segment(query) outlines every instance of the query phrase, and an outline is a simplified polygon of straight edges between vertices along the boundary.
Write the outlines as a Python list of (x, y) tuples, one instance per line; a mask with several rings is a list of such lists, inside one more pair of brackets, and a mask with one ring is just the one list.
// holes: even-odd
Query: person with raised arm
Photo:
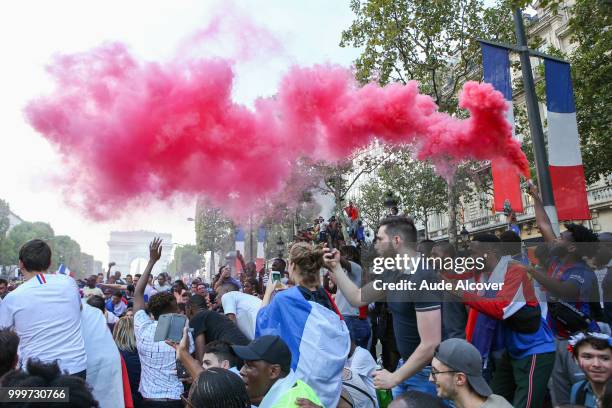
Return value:
[[(437, 281), (437, 275), (420, 267), (415, 270), (401, 270), (396, 268), (385, 270), (379, 280), (375, 280), (360, 288), (355, 285), (340, 265), (340, 253), (336, 250), (326, 249), (327, 253), (324, 257), (326, 266), (334, 276), (338, 287), (350, 304), (356, 307), (386, 298), (393, 317), (394, 334), (401, 356), (397, 369), (392, 373), (386, 370), (379, 370), (374, 375), (374, 383), (377, 388), (392, 389), (395, 398), (410, 389), (421, 391), (436, 395), (436, 388), (428, 381), (431, 370), (431, 362), (436, 346), (440, 343), (442, 327), (441, 318), (441, 294), (420, 290), (377, 290), (374, 284), (381, 280), (386, 284), (406, 283), (418, 288), (423, 284)], [(382, 221), (377, 231), (375, 248), (379, 258), (417, 257), (416, 249), (417, 231), (414, 223), (410, 218), (399, 216), (389, 216)]]
[[(155, 342), (154, 338), (159, 317), (164, 314), (171, 313), (180, 313), (175, 297), (169, 292), (160, 292), (150, 297), (148, 304), (148, 312), (153, 316), (153, 320), (145, 310), (145, 289), (152, 270), (156, 263), (160, 259), (162, 250), (162, 242), (161, 238), (154, 238), (149, 247), (149, 261), (135, 288), (133, 301), (134, 319), (134, 329), (141, 366), (141, 378), (139, 390), (143, 398), (143, 406), (152, 408), (163, 407), (171, 407), (182, 408), (181, 395), (184, 391), (183, 384), (177, 376), (176, 365), (176, 354), (174, 349), (164, 342)], [(193, 344), (192, 338), (190, 343)]]
[(548, 322), (557, 338), (557, 348), (552, 378), (553, 382), (552, 393), (554, 402), (558, 405), (568, 404), (570, 400), (570, 389), (572, 385), (583, 379), (584, 375), (567, 350), (567, 342), (571, 334), (581, 331), (599, 332), (600, 330), (595, 319), (595, 312), (599, 305), (599, 292), (596, 275), (584, 260), (596, 254), (598, 238), (593, 231), (581, 225), (571, 223), (565, 224), (565, 229), (557, 239), (549, 218), (545, 211), (536, 187), (531, 185), (528, 191), (533, 199), (537, 225), (545, 241), (551, 244), (549, 261), (541, 269), (529, 268), (528, 272), (542, 287), (546, 292), (548, 303)]

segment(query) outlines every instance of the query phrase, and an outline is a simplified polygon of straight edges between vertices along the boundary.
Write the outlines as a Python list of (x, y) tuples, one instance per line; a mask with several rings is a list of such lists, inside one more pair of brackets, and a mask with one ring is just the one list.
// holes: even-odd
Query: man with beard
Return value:
[[(396, 370), (392, 373), (386, 370), (379, 370), (373, 375), (376, 388), (393, 389), (394, 398), (409, 390), (423, 391), (435, 396), (435, 386), (428, 381), (431, 370), (430, 364), (436, 347), (441, 341), (441, 307), (440, 294), (418, 289), (423, 282), (435, 282), (436, 278), (433, 272), (420, 268), (409, 270), (386, 270), (381, 277), (385, 283), (412, 282), (418, 290), (375, 290), (373, 282), (359, 289), (351, 280), (341, 266), (339, 260), (339, 252), (329, 250), (325, 257), (325, 265), (334, 274), (338, 287), (350, 304), (356, 307), (363, 306), (386, 297), (393, 319), (394, 334), (401, 357)], [(417, 256), (416, 249), (417, 231), (413, 221), (407, 217), (389, 216), (382, 221), (376, 234), (375, 248), (378, 255), (384, 258), (413, 258)]]
[(552, 377), (553, 383), (552, 392), (555, 405), (569, 404), (569, 391), (572, 385), (585, 377), (567, 350), (567, 340), (572, 333), (585, 330), (599, 333), (599, 328), (592, 316), (592, 306), (598, 299), (597, 277), (582, 258), (593, 256), (597, 248), (598, 237), (588, 228), (575, 224), (565, 224), (566, 230), (556, 237), (535, 186), (531, 186), (529, 192), (533, 198), (537, 224), (545, 241), (551, 244), (550, 257), (546, 272), (530, 268), (531, 274), (547, 292), (549, 306), (548, 321), (557, 338), (557, 350)]

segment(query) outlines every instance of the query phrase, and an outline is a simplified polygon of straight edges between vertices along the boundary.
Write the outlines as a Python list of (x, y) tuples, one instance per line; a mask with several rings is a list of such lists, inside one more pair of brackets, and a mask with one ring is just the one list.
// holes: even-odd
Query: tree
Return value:
[[(494, 8), (485, 8), (481, 0), (449, 0), (441, 1), (419, 0), (351, 0), (351, 7), (356, 16), (351, 26), (342, 33), (341, 46), (351, 46), (363, 48), (363, 52), (355, 62), (357, 79), (363, 83), (375, 80), (384, 85), (390, 82), (406, 83), (410, 80), (419, 80), (421, 92), (432, 96), (441, 110), (452, 114), (457, 113), (457, 94), (460, 87), (466, 80), (479, 76), (479, 68), (481, 59), (479, 43), (475, 39), (482, 38), (504, 42), (514, 41), (511, 7), (508, 2), (501, 3)], [(456, 242), (456, 198), (458, 194), (455, 187), (461, 182), (453, 181), (448, 186), (449, 237), (452, 242)]]
[(447, 205), (447, 184), (441, 177), (436, 174), (432, 166), (428, 163), (415, 160), (409, 151), (401, 150), (396, 153), (393, 159), (389, 161), (379, 173), (379, 178), (386, 189), (391, 191), (400, 198), (403, 209), (416, 221), (421, 221), (425, 226), (425, 237), (428, 238), (427, 222), (431, 215), (445, 210)]
[(7, 233), (10, 226), (10, 222), (9, 218), (10, 210), (9, 205), (5, 200), (0, 199), (0, 265), (5, 265), (10, 263), (6, 255), (8, 251), (7, 245), (8, 245)]
[(335, 212), (341, 212), (347, 194), (358, 180), (375, 172), (392, 154), (388, 151), (378, 151), (372, 148), (376, 146), (369, 146), (369, 147), (355, 152), (347, 159), (338, 163), (330, 164), (321, 162), (312, 164), (320, 176), (322, 183), (316, 188), (324, 194), (328, 194), (333, 195), (336, 207)]
[(360, 217), (368, 227), (374, 229), (386, 215), (388, 213), (388, 209), (384, 206), (384, 197), (386, 192), (379, 179), (376, 177), (370, 179), (368, 183), (364, 185), (360, 190), (360, 196), (355, 200), (355, 204), (359, 210)]
[(83, 275), (83, 268), (81, 256), (81, 249), (79, 244), (69, 236), (65, 235), (51, 237), (48, 242), (51, 248), (53, 256), (52, 257), (52, 263), (50, 269), (52, 271), (56, 271), (61, 263), (63, 264), (76, 274)]
[(175, 272), (176, 276), (190, 274), (201, 268), (203, 259), (202, 255), (198, 253), (196, 245), (185, 245), (176, 247), (173, 259), (167, 269)]
[(211, 207), (205, 199), (199, 199), (196, 206), (196, 217), (195, 221), (196, 237), (196, 249), (199, 254), (203, 254), (209, 251), (211, 252), (211, 275), (214, 274), (215, 266), (215, 254), (223, 251), (228, 248), (228, 244), (233, 238), (234, 225), (229, 219), (225, 217), (222, 211), (218, 208)]
[(608, 1), (598, 0), (577, 0), (571, 11), (572, 15), (569, 24), (572, 35), (572, 41), (576, 42), (578, 46), (570, 58), (572, 68), (577, 120), (581, 143), (585, 174), (588, 184), (596, 181), (602, 176), (606, 176), (612, 173), (612, 143), (612, 118), (610, 114), (612, 107), (612, 9)]
[(16, 265), (18, 261), (18, 256), (19, 250), (24, 243), (36, 238), (44, 240), (49, 244), (54, 236), (54, 232), (49, 224), (40, 222), (24, 222), (15, 226), (9, 233), (6, 239), (6, 243), (2, 247), (4, 263), (11, 265)]

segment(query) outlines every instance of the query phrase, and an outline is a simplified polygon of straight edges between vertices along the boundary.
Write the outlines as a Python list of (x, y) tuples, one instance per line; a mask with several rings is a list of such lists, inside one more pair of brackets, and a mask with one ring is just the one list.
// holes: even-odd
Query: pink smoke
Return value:
[(487, 84), (466, 83), (460, 98), (460, 106), (471, 113), (470, 119), (460, 120), (439, 112), (432, 98), (418, 93), (417, 83), (359, 86), (348, 69), (328, 65), (291, 69), (282, 80), (276, 98), (257, 101), (253, 110), (232, 101), (231, 94), (234, 79), (231, 62), (220, 59), (204, 59), (164, 63), (137, 61), (122, 44), (112, 43), (85, 53), (57, 57), (48, 69), (58, 86), (53, 93), (30, 102), (25, 109), (27, 119), (33, 127), (58, 148), (69, 167), (67, 185), (81, 197), (78, 201), (88, 215), (98, 219), (108, 218), (125, 209), (128, 204), (145, 200), (204, 194), (235, 213), (245, 212), (251, 203), (280, 191), (291, 173), (293, 164), (302, 156), (339, 160), (355, 149), (367, 146), (376, 136), (390, 144), (414, 144), (419, 158), (451, 162), (505, 158), (524, 174), (528, 174), (528, 163), (518, 144), (512, 140), (510, 125), (506, 122), (504, 97)]

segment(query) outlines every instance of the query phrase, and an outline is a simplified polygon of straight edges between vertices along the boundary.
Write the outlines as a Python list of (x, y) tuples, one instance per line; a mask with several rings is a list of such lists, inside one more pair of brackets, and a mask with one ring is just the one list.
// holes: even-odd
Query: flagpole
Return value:
[(559, 223), (555, 206), (551, 180), (548, 166), (548, 162), (538, 103), (533, 79), (530, 58), (530, 51), (528, 47), (521, 8), (517, 8), (514, 13), (514, 19), (522, 73), (529, 125), (534, 148), (534, 156), (538, 181), (539, 189), (542, 195), (542, 201), (546, 212), (551, 222), (553, 229), (558, 236), (559, 232)]

